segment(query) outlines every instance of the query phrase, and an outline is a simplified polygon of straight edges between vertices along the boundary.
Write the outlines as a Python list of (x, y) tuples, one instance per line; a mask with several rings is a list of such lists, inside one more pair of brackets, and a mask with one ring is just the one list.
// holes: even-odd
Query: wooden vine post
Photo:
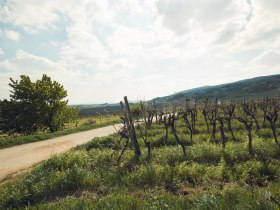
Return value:
[(141, 153), (141, 152), (138, 141), (136, 136), (134, 124), (131, 114), (129, 104), (127, 98), (127, 96), (124, 97), (125, 106), (125, 110), (127, 114), (129, 126), (128, 124), (129, 130), (129, 132), (130, 138), (132, 142), (135, 154), (137, 158), (140, 157)]

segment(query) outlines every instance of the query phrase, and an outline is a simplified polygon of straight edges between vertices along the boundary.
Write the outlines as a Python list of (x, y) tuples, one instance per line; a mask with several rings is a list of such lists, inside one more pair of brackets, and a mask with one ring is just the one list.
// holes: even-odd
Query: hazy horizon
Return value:
[[(238, 82), (249, 79), (249, 80), (252, 79), (261, 77), (272, 76), (280, 75), (280, 74), (275, 74), (271, 75), (264, 75), (254, 77), (246, 78), (239, 80), (225, 83), (221, 83), (210, 85), (205, 85), (182, 90), (175, 92), (171, 93), (167, 95), (156, 96), (151, 98), (147, 98), (144, 100), (151, 100), (160, 97), (165, 97), (170, 95), (179, 93), (183, 91), (183, 92), (185, 91), (192, 90), (200, 88), (209, 87), (213, 87), (221, 85), (225, 85), (233, 83)], [(72, 103), (68, 104), (71, 106), (84, 105), (94, 105), (113, 104), (118, 104), (120, 103), (118, 102), (122, 100), (125, 95), (124, 96), (120, 98), (119, 101), (113, 101), (99, 103), (95, 103), (71, 104)], [(136, 102), (140, 102), (138, 101), (143, 100), (143, 98), (138, 98), (140, 99), (128, 100), (133, 103)]]
[(280, 74), (280, 18), (279, 14), (280, 1), (274, 0), (269, 1), (257, 0), (212, 0), (208, 1), (174, 0), (109, 0), (99, 1), (79, 0), (42, 1), (30, 0), (0, 0), (0, 100), (9, 97), (9, 78), (17, 79), (23, 74), (30, 76), (32, 80), (41, 78), (42, 74), (46, 74), (63, 85), (67, 91), (70, 104), (90, 104), (115, 103), (119, 101), (126, 95), (131, 100), (146, 100), (193, 88), (210, 85), (216, 85), (261, 76)]

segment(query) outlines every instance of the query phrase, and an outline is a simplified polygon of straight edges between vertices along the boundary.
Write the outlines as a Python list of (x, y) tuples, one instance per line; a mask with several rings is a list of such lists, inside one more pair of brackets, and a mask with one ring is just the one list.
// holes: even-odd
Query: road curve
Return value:
[(73, 147), (87, 142), (91, 140), (92, 138), (105, 136), (111, 134), (115, 132), (114, 126), (108, 126), (99, 128), (67, 135), (51, 139), (38, 142), (30, 143), (16, 146), (4, 149), (0, 149), (0, 182), (7, 177), (17, 173), (19, 171), (26, 169), (39, 162), (45, 160), (49, 158), (53, 155), (61, 153), (66, 151)]

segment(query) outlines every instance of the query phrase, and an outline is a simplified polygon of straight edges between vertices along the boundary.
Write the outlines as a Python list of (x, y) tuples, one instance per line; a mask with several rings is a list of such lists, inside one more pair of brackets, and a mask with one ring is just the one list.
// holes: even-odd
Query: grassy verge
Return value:
[(152, 155), (150, 160), (147, 159), (147, 151), (138, 134), (142, 155), (139, 160), (135, 160), (131, 146), (126, 151), (120, 163), (115, 164), (121, 152), (124, 142), (120, 142), (117, 137), (112, 135), (107, 137), (96, 138), (86, 144), (77, 147), (66, 153), (54, 156), (35, 167), (32, 171), (0, 186), (0, 209), (18, 208), (35, 209), (234, 209), (244, 209), (248, 210), (263, 209), (269, 209), (276, 210), (280, 208), (280, 151), (273, 141), (269, 130), (265, 130), (259, 134), (254, 134), (254, 153), (249, 155), (247, 145), (247, 138), (242, 128), (237, 124), (235, 125), (237, 142), (233, 141), (229, 138), (225, 149), (221, 148), (219, 137), (216, 143), (209, 143), (210, 136), (202, 125), (197, 128), (201, 131), (194, 136), (194, 143), (190, 144), (186, 138), (187, 134), (183, 124), (178, 124), (177, 129), (180, 137), (187, 147), (187, 161), (184, 160), (182, 151), (171, 134), (166, 145), (164, 141), (165, 132), (162, 125), (153, 124), (153, 128), (149, 133), (149, 140), (152, 146)]
[(110, 125), (120, 122), (119, 121), (116, 117), (111, 119), (107, 121), (98, 121), (98, 123), (89, 123), (87, 122), (93, 122), (93, 120), (87, 120), (89, 121), (84, 123), (85, 119), (81, 119), (81, 125), (77, 127), (71, 126), (70, 127), (63, 130), (59, 131), (53, 133), (47, 132), (38, 133), (30, 135), (7, 136), (0, 138), (0, 149), (5, 148), (11, 147), (17, 145), (18, 145), (35, 142), (53, 138), (78, 132), (85, 131)]

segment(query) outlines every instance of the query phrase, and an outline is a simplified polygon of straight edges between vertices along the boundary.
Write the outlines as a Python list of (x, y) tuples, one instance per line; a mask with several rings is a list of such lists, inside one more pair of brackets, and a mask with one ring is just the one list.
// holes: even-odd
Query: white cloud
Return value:
[(250, 68), (253, 71), (265, 72), (267, 74), (279, 74), (280, 70), (280, 50), (267, 50), (253, 59), (252, 60), (249, 64)]
[(56, 23), (64, 19), (67, 19), (73, 17), (77, 19), (86, 21), (88, 20), (84, 19), (86, 14), (92, 13), (90, 19), (97, 19), (101, 21), (107, 21), (110, 17), (111, 12), (106, 11), (107, 2), (106, 0), (102, 1), (82, 0), (79, 1), (75, 0), (50, 0), (46, 1), (28, 0), (10, 0), (6, 3), (0, 4), (0, 21), (5, 22), (11, 23), (16, 26), (22, 27), (26, 31), (30, 33), (38, 33), (39, 31), (51, 29), (57, 29)]
[(6, 30), (8, 31), (5, 31), (6, 38), (7, 38), (14, 41), (18, 41), (20, 38), (20, 34), (18, 32), (10, 30)]
[(184, 0), (173, 1), (171, 0), (164, 0), (162, 1), (158, 1), (157, 4), (158, 11), (162, 18), (163, 24), (169, 28), (177, 34), (182, 35), (187, 34), (191, 34), (193, 29), (198, 29), (206, 33), (210, 33), (218, 31), (226, 25), (229, 24), (244, 24), (248, 8), (247, 4), (246, 2), (226, 0), (224, 1), (213, 0), (209, 1), (197, 0), (198, 1)]
[(253, 58), (248, 62), (236, 61), (232, 61), (225, 64), (225, 69), (232, 72), (232, 76), (237, 75), (237, 79), (241, 74), (244, 78), (248, 78), (253, 77), (257, 75), (266, 75), (279, 74), (280, 70), (280, 50), (267, 50), (258, 55)]
[(6, 3), (1, 5), (0, 10), (0, 19), (4, 22), (8, 22), (12, 23), (17, 26), (23, 27), (27, 31), (31, 32), (35, 32), (39, 30), (46, 29), (51, 26), (52, 26), (54, 22), (58, 20), (59, 16), (56, 12), (55, 6), (59, 6), (50, 1), (41, 1), (23, 0), (19, 1), (15, 0), (11, 0)]
[[(227, 0), (223, 1), (215, 0), (204, 1), (178, 0), (120, 0), (114, 1), (106, 0), (102, 1), (84, 0), (52, 0), (40, 2), (36, 0), (7, 0), (7, 3), (0, 4), (0, 20), (31, 33), (43, 33), (47, 30), (64, 30), (59, 28), (61, 22), (67, 26), (65, 31), (67, 38), (60, 44), (52, 40), (45, 41), (52, 47), (59, 49), (59, 57), (55, 62), (46, 57), (42, 57), (18, 50), (15, 57), (1, 62), (0, 67), (1, 77), (17, 77), (21, 74), (29, 74), (37, 78), (43, 73), (49, 74), (65, 85), (69, 91), (69, 95), (74, 103), (117, 101), (126, 94), (133, 98), (138, 97), (150, 98), (202, 85), (222, 83), (260, 75), (279, 72), (280, 20), (278, 13), (279, 1), (275, 0), (268, 1), (260, 0)], [(20, 34), (12, 36), (15, 40), (20, 39)]]
[(0, 62), (0, 69), (5, 71), (3, 73), (7, 72), (18, 76), (22, 74), (32, 75), (30, 76), (33, 77), (37, 77), (43, 74), (43, 73), (47, 73), (47, 74), (53, 71), (61, 72), (62, 68), (57, 65), (56, 63), (52, 62), (46, 58), (38, 56), (33, 55), (22, 50), (18, 50), (15, 58), (5, 60)]
[(277, 6), (279, 6), (279, 1), (275, 0), (270, 1), (256, 0), (251, 0), (251, 11), (248, 15), (248, 22), (244, 27), (241, 33), (239, 33), (231, 43), (229, 47), (230, 49), (235, 51), (253, 49), (261, 49), (268, 50), (276, 46), (280, 46), (280, 19), (278, 14), (276, 11)]
[(44, 57), (36, 56), (22, 50), (18, 50), (15, 58), (9, 59), (3, 60), (5, 61), (0, 61), (0, 78), (1, 82), (0, 93), (1, 96), (7, 97), (7, 85), (9, 82), (9, 78), (18, 79), (20, 75), (26, 75), (30, 76), (33, 80), (41, 78), (42, 74), (46, 74), (50, 76), (54, 79), (61, 83), (66, 85), (68, 88), (71, 84), (75, 85), (80, 82), (78, 78), (79, 78), (79, 72), (72, 72), (68, 71), (59, 64), (51, 61)]
[[(32, 80), (41, 78), (42, 74), (47, 74), (53, 79), (64, 85), (65, 89), (68, 91), (68, 95), (70, 99), (70, 103), (89, 103), (93, 101), (99, 102), (108, 101), (118, 101), (123, 94), (121, 90), (125, 90), (129, 78), (121, 70), (123, 64), (121, 62), (112, 64), (112, 67), (120, 68), (115, 72), (99, 72), (91, 74), (86, 71), (78, 69), (74, 70), (74, 69), (69, 70), (64, 66), (63, 62), (53, 62), (46, 58), (34, 55), (22, 50), (18, 50), (15, 58), (0, 61), (0, 92), (1, 98), (8, 98), (8, 88), (9, 78), (18, 79), (20, 75), (29, 75)], [(112, 97), (112, 92), (116, 91), (115, 97)], [(116, 83), (116, 88), (112, 88), (112, 84)], [(121, 83), (118, 86), (117, 83)]]
[(13, 41), (19, 41), (20, 37), (20, 33), (16, 31), (4, 29), (0, 30), (0, 36), (4, 37)]
[(4, 53), (3, 49), (0, 48), (0, 56), (3, 55), (4, 55)]
[(18, 41), (20, 38), (20, 34), (18, 32), (10, 30), (6, 30), (5, 32), (6, 38), (7, 38), (14, 41)]

